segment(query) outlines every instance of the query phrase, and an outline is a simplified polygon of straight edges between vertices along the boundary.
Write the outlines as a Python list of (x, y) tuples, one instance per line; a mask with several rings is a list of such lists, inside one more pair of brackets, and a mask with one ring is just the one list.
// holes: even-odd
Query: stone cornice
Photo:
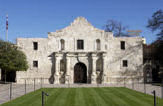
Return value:
[(108, 52), (102, 51), (96, 51), (86, 52), (82, 51), (84, 52), (79, 52), (77, 51), (73, 52), (69, 51), (71, 52), (65, 51), (57, 51), (59, 52), (54, 52), (52, 53), (59, 54), (101, 54), (99, 53), (104, 54)]
[(104, 57), (106, 54), (106, 52), (102, 51), (100, 51), (96, 52), (98, 51), (86, 52), (70, 52), (62, 51), (64, 52), (59, 51), (61, 52), (52, 52), (56, 55), (55, 56), (59, 57), (57, 56), (63, 56), (64, 55), (72, 57), (77, 56), (81, 57), (90, 56), (95, 57), (99, 55), (100, 54), (102, 54)]

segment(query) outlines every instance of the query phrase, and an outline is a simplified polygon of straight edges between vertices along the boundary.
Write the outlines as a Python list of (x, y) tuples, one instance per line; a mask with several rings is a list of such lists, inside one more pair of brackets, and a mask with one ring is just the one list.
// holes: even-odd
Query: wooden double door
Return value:
[(78, 63), (74, 66), (74, 83), (87, 83), (87, 70), (86, 65), (80, 62)]

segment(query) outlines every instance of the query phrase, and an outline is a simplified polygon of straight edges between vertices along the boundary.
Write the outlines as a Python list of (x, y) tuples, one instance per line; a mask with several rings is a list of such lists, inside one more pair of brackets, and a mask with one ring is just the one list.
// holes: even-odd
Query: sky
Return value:
[(128, 26), (129, 30), (142, 30), (141, 36), (145, 37), (148, 44), (152, 43), (156, 38), (156, 33), (150, 31), (150, 29), (146, 28), (148, 21), (151, 17), (154, 12), (160, 9), (163, 9), (163, 0), (0, 0), (0, 39), (5, 40), (6, 26), (6, 15), (7, 13), (9, 18), (9, 22), (8, 40), (15, 43), (16, 38), (20, 37), (31, 38), (31, 37), (38, 38), (45, 38), (48, 36), (47, 32), (54, 32), (67, 26), (76, 18), (79, 16), (83, 16), (94, 26), (100, 29), (103, 29), (103, 27), (109, 19), (120, 21), (124, 26)]

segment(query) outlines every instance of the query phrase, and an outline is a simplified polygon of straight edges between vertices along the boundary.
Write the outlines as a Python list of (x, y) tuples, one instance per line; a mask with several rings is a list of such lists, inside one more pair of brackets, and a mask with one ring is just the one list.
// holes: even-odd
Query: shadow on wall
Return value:
[(96, 61), (96, 69), (97, 77), (96, 81), (99, 85), (100, 84), (102, 83), (103, 73), (103, 60), (101, 52), (99, 55), (98, 53), (98, 59)]
[(92, 58), (91, 54), (88, 54), (88, 62), (89, 60), (88, 65), (88, 74), (87, 83), (91, 83), (91, 79), (92, 69)]
[[(125, 68), (120, 72), (120, 76), (124, 77), (124, 79), (120, 78), (119, 80), (118, 78), (118, 82), (122, 82), (125, 78), (127, 81), (127, 78), (139, 78), (139, 79), (143, 77), (142, 75), (143, 71), (143, 67), (144, 67), (143, 63), (143, 59), (142, 58), (142, 63), (139, 64), (139, 66), (136, 62), (135, 64), (133, 60), (133, 62), (129, 62), (130, 67), (131, 66), (135, 66), (132, 68), (131, 67)], [(124, 51), (124, 55), (121, 55), (121, 53), (116, 55), (117, 56), (116, 59), (115, 58), (112, 62), (111, 60), (111, 64), (116, 62), (119, 61), (121, 62), (122, 61), (124, 57), (131, 58), (134, 56), (136, 56), (140, 54), (140, 51), (138, 50), (143, 49), (142, 46), (143, 42), (142, 44), (142, 41), (140, 41), (136, 43), (138, 44), (134, 46), (133, 46), (128, 43), (127, 46), (129, 47)], [(143, 54), (142, 55), (143, 57)]]
[(66, 74), (66, 53), (64, 53), (62, 59), (60, 61), (60, 72), (61, 76), (60, 76), (59, 80), (61, 84), (64, 84), (66, 80), (66, 76), (65, 78)]
[[(66, 69), (66, 54), (64, 54), (62, 59), (60, 61), (60, 67), (59, 74), (61, 74), (61, 77), (59, 79), (60, 83), (65, 83), (65, 79)], [(52, 63), (51, 72), (51, 76), (49, 78), (49, 82), (50, 84), (54, 84), (55, 80), (55, 77), (54, 77), (56, 70), (56, 60), (55, 56), (56, 58), (55, 53), (53, 53), (47, 57), (51, 57), (51, 59), (50, 59)]]
[(56, 60), (55, 57), (55, 53), (53, 53), (49, 56), (47, 56), (52, 58), (50, 59), (52, 63), (51, 71), (51, 75), (49, 79), (49, 83), (52, 84), (54, 84), (54, 79), (55, 81), (54, 75), (56, 70), (55, 69), (56, 65), (55, 67)]

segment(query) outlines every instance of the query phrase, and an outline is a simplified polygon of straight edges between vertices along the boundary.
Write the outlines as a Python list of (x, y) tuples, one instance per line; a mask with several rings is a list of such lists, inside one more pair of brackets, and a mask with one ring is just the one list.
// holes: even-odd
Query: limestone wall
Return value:
[[(124, 77), (129, 79), (131, 78), (135, 78), (139, 77), (142, 81), (143, 71), (142, 69), (143, 65), (143, 53), (142, 42), (142, 38), (140, 37), (119, 37), (115, 38), (111, 41), (108, 42), (107, 58), (108, 62), (107, 68), (108, 70), (108, 79), (113, 78), (122, 78)], [(121, 50), (120, 40), (121, 41), (125, 41), (125, 50)], [(128, 62), (128, 67), (123, 67), (123, 60), (127, 60)]]
[[(17, 83), (23, 83), (23, 79), (38, 78), (38, 79), (42, 78), (46, 79), (45, 83), (49, 83), (48, 81), (52, 74), (54, 61), (53, 60), (54, 58), (52, 57), (54, 52), (62, 53), (63, 52), (69, 52), (78, 53), (83, 52), (87, 53), (92, 52), (99, 52), (97, 49), (96, 40), (98, 39), (100, 40), (101, 48), (100, 52), (106, 52), (106, 57), (107, 59), (105, 64), (106, 66), (104, 70), (106, 71), (107, 78), (107, 82), (105, 83), (110, 83), (110, 78), (128, 77), (135, 76), (140, 72), (142, 75), (142, 68), (141, 68), (143, 61), (142, 44), (142, 39), (141, 37), (137, 37), (127, 38), (129, 37), (117, 38), (113, 37), (113, 34), (93, 27), (87, 20), (81, 17), (79, 17), (72, 23), (67, 27), (63, 29), (59, 30), (55, 32), (49, 32), (47, 38), (17, 38), (17, 44), (24, 53), (26, 54), (28, 63), (29, 65), (29, 69), (25, 72), (17, 72)], [(73, 84), (73, 70), (74, 66), (72, 64), (76, 64), (76, 58), (72, 57), (71, 59), (71, 81)], [(77, 40), (81, 40), (80, 39), (84, 40), (84, 49), (82, 50), (77, 50)], [(125, 41), (126, 46), (126, 50), (121, 50), (120, 47), (120, 41)], [(87, 66), (88, 68), (88, 57), (86, 56), (81, 58), (81, 59)], [(122, 60), (128, 60), (128, 67), (122, 67)], [(65, 42), (65, 50), (61, 50), (61, 40), (62, 38)], [(33, 50), (33, 42), (38, 42), (38, 50)], [(38, 68), (33, 68), (33, 62), (34, 60), (38, 60)], [(134, 73), (128, 73), (132, 71)], [(112, 82), (116, 82), (118, 80), (116, 80)]]

